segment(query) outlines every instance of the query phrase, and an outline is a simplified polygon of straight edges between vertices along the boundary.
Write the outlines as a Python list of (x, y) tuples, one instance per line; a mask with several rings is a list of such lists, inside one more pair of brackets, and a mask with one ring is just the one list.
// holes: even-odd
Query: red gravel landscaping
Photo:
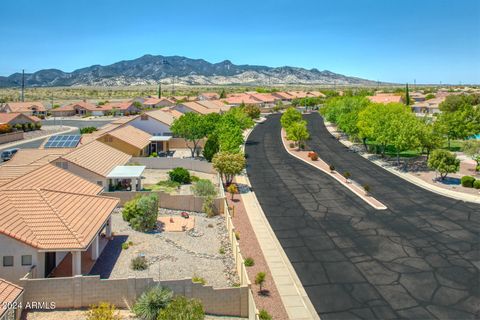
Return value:
[[(271, 274), (256, 237), (251, 225), (243, 204), (241, 194), (234, 194), (234, 201), (231, 200), (231, 195), (226, 193), (227, 201), (229, 207), (235, 206), (233, 221), (236, 230), (240, 235), (239, 240), (240, 248), (243, 258), (252, 258), (254, 261), (254, 266), (246, 267), (249, 278), (252, 283), (252, 290), (256, 306), (260, 310), (265, 309), (275, 319), (289, 319), (273, 280)], [(259, 286), (255, 284), (255, 277), (258, 272), (266, 272), (266, 280), (263, 285), (263, 289), (268, 291), (268, 296), (263, 296), (259, 294)]]

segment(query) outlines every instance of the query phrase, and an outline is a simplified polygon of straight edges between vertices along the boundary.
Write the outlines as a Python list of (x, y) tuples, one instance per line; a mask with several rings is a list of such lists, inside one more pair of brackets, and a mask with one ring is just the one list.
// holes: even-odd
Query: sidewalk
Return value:
[(42, 136), (29, 139), (24, 139), (9, 143), (4, 144), (0, 144), (0, 149), (6, 149), (14, 147), (17, 145), (21, 145), (22, 144), (39, 140), (47, 138), (52, 136), (57, 135), (63, 134), (75, 131), (79, 128), (76, 127), (66, 126), (64, 126), (66, 129), (62, 131), (53, 133)]
[[(301, 283), (294, 269), (270, 226), (262, 209), (254, 193), (249, 191), (241, 194), (246, 211), (267, 263), (272, 274), (271, 275), (280, 294), (281, 299), (284, 305), (290, 319), (300, 320), (301, 319), (320, 319), (316, 312)], [(237, 182), (251, 187), (247, 175), (235, 177)]]
[[(393, 174), (418, 186), (429, 191), (448, 197), (458, 200), (470, 202), (475, 203), (480, 203), (480, 197), (472, 194), (463, 193), (445, 189), (431, 184), (423, 180), (408, 173), (398, 171), (390, 167), (385, 166), (381, 160), (371, 160), (368, 158), (369, 154), (357, 153), (371, 162), (379, 166)], [(330, 133), (334, 136), (336, 136), (338, 132), (334, 124), (325, 121), (325, 126)], [(341, 143), (350, 148), (353, 144), (352, 142), (346, 139), (338, 139)]]

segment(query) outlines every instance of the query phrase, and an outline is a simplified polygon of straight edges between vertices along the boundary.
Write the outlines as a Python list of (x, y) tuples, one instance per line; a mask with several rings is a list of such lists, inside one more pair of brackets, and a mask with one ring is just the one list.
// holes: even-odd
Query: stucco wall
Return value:
[(113, 137), (108, 134), (106, 135), (96, 139), (116, 149), (135, 157), (139, 157), (142, 156), (142, 149), (139, 149), (117, 138)]
[(149, 169), (163, 169), (167, 170), (172, 169), (178, 167), (182, 167), (189, 170), (208, 173), (216, 173), (211, 163), (204, 161), (192, 159), (172, 158), (168, 158), (162, 157), (156, 158), (132, 157), (129, 163), (134, 163), (144, 165)]
[(53, 162), (53, 164), (58, 166), (57, 163), (62, 162), (62, 163), (67, 162), (69, 166), (65, 169), (68, 171), (87, 180), (96, 184), (100, 181), (102, 182), (104, 189), (108, 188), (108, 179), (97, 174), (91, 171), (81, 167), (71, 162), (65, 160), (61, 158), (59, 158)]
[(0, 144), (16, 141), (24, 139), (24, 134), (21, 130), (20, 132), (11, 132), (13, 133), (0, 134)]
[(228, 288), (214, 288), (196, 283), (192, 283), (191, 279), (173, 280), (164, 280), (157, 282), (150, 278), (102, 279), (98, 276), (76, 276), (78, 277), (35, 279), (23, 279), (20, 284), (25, 290), (23, 302), (55, 302), (56, 308), (76, 308), (87, 307), (100, 301), (109, 302), (120, 308), (126, 308), (131, 307), (137, 297), (149, 287), (160, 284), (173, 290), (176, 294), (200, 300), (203, 304), (205, 311), (211, 314), (248, 317), (249, 307), (248, 287)]
[[(13, 283), (19, 283), (19, 279), (29, 273), (32, 267), (36, 265), (36, 273), (39, 277), (44, 275), (44, 253), (38, 253), (36, 249), (12, 238), (2, 234), (0, 234), (0, 278), (2, 278)], [(3, 256), (14, 256), (14, 267), (3, 267)], [(30, 266), (22, 266), (21, 261), (21, 255), (32, 255), (32, 265)]]

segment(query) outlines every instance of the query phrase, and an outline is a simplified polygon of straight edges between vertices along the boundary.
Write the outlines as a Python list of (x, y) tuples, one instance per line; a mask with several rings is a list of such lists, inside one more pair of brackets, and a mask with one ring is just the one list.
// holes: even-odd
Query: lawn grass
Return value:
[(143, 190), (146, 191), (162, 191), (167, 193), (171, 193), (175, 191), (180, 185), (180, 183), (169, 180), (162, 180), (164, 181), (160, 181), (156, 184), (152, 185), (144, 185)]

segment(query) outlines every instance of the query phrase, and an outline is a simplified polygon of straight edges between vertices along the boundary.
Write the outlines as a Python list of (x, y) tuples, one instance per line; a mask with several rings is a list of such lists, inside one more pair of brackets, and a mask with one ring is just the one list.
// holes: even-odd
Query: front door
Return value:
[(56, 266), (56, 253), (54, 252), (46, 252), (45, 255), (45, 278), (48, 277), (53, 270)]
[(152, 142), (150, 145), (151, 147), (150, 154), (155, 153), (153, 152), (157, 152), (157, 144), (156, 142)]

